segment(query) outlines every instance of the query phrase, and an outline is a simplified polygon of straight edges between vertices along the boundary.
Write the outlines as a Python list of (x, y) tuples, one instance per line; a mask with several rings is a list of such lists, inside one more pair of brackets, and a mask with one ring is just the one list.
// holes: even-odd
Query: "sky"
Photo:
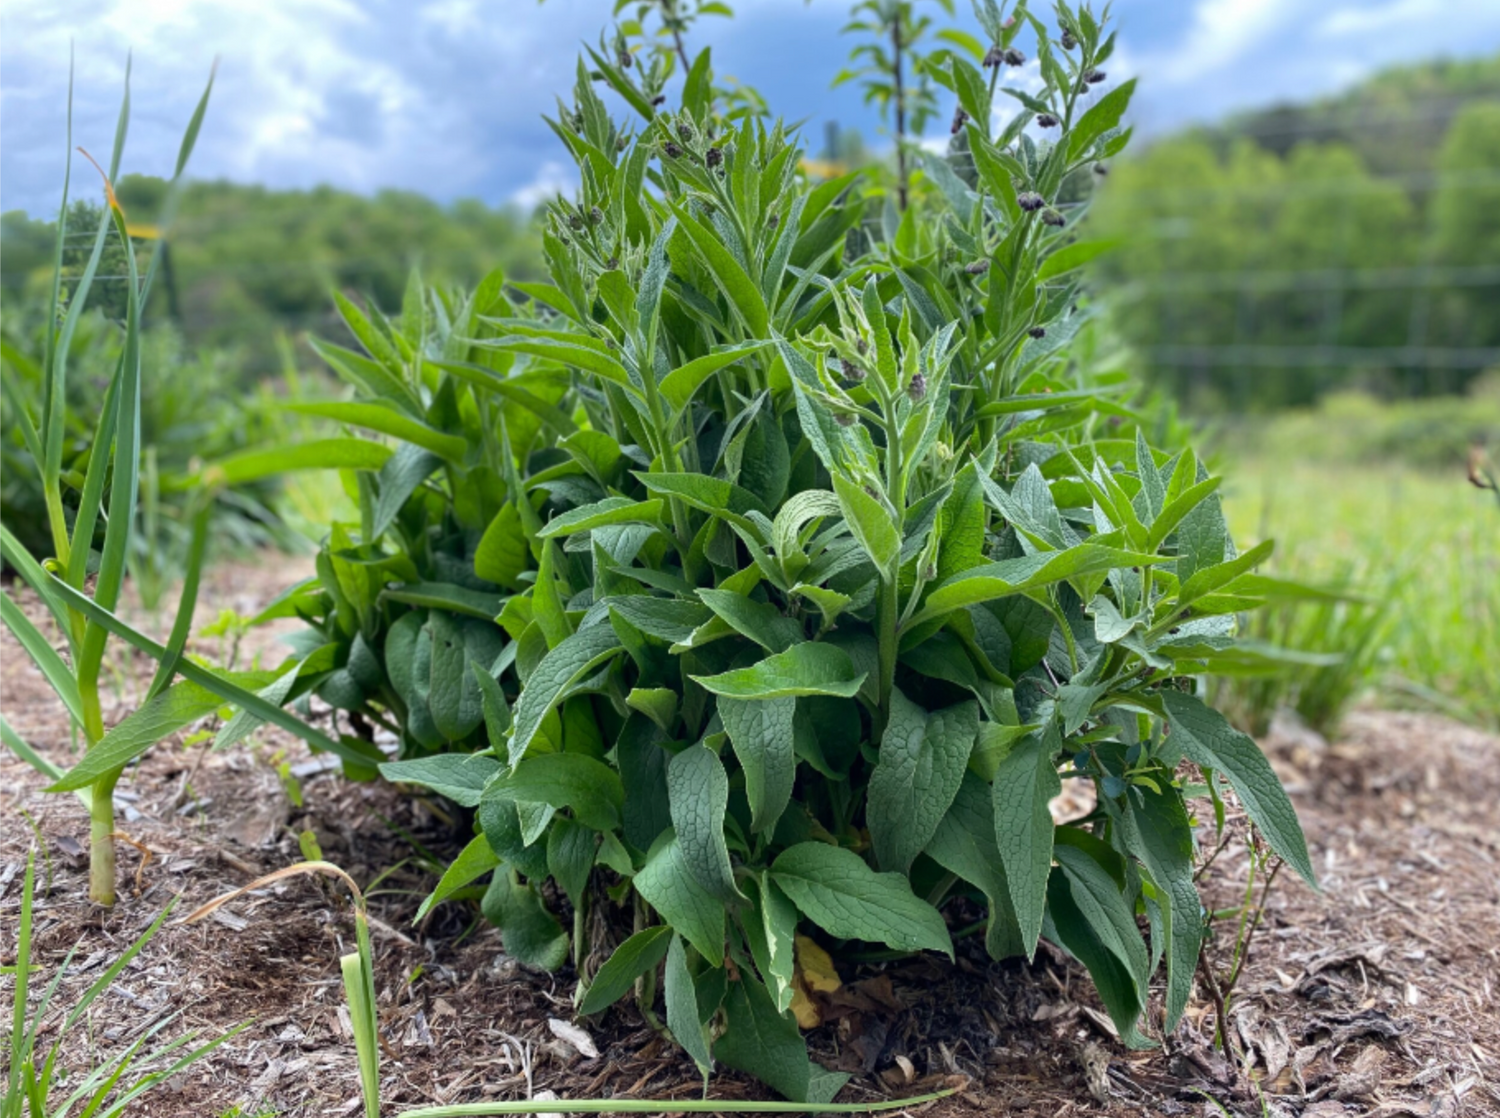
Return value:
[[(399, 187), (446, 201), (468, 197), (530, 206), (571, 185), (560, 143), (540, 119), (572, 85), (580, 42), (594, 42), (611, 17), (612, 0), (237, 0), (0, 0), (0, 209), (49, 214), (59, 198), (64, 147), (70, 41), (75, 55), (74, 141), (105, 158), (113, 136), (127, 53), (133, 49), (132, 120), (124, 171), (168, 176), (183, 129), (216, 57), (220, 60), (211, 106), (190, 170), (196, 176), (295, 189), (327, 184), (363, 192)], [(1385, 65), (1435, 56), (1463, 57), (1500, 51), (1500, 0), (1116, 0), (1113, 9), (1121, 35), (1109, 78), (1141, 77), (1131, 117), (1147, 136), (1242, 109), (1335, 91)], [(694, 36), (712, 47), (716, 72), (757, 86), (787, 120), (804, 120), (815, 147), (828, 120), (860, 129), (872, 147), (881, 147), (880, 124), (853, 86), (828, 88), (852, 44), (839, 33), (848, 13), (848, 0), (734, 0), (735, 20), (705, 19)]]

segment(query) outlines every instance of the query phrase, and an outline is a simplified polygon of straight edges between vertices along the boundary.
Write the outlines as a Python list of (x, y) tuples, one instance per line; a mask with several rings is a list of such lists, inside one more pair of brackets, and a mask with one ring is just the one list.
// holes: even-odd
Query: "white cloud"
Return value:
[(528, 211), (561, 195), (570, 197), (576, 194), (579, 184), (577, 176), (573, 169), (557, 161), (548, 160), (544, 162), (533, 180), (513, 193), (508, 200)]
[(1154, 58), (1150, 70), (1159, 82), (1185, 84), (1239, 61), (1291, 21), (1298, 13), (1298, 0), (1200, 0), (1193, 11), (1191, 25), (1184, 40), (1172, 46), (1170, 52)]

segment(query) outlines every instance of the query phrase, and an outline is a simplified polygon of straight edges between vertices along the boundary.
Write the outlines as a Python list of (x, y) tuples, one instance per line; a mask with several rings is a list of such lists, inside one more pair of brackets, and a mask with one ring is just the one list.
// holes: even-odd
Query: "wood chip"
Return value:
[(598, 1049), (589, 1034), (580, 1027), (557, 1018), (548, 1018), (548, 1026), (553, 1035), (573, 1048), (586, 1059), (597, 1059), (599, 1055)]

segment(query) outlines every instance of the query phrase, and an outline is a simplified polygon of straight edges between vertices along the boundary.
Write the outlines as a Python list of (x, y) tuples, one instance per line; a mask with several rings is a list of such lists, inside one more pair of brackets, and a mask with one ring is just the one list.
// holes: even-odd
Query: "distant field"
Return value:
[(1226, 511), (1241, 547), (1271, 536), (1279, 542), (1273, 568), (1279, 573), (1311, 580), (1334, 580), (1348, 574), (1369, 594), (1387, 587), (1394, 604), (1390, 627), (1377, 653), (1374, 686), (1383, 705), (1430, 705), (1487, 725), (1500, 724), (1500, 511), (1493, 496), (1467, 485), (1461, 470), (1427, 471), (1397, 462), (1361, 464), (1293, 459), (1281, 440), (1277, 457), (1249, 450), (1225, 458)]

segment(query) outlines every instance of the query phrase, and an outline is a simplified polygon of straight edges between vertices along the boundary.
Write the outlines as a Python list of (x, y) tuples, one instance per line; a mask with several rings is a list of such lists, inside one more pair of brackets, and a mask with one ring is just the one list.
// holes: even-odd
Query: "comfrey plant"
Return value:
[[(809, 182), (794, 137), (748, 112), (730, 119), (705, 50), (693, 58), (677, 106), (652, 103), (625, 67), (585, 68), (553, 127), (579, 165), (580, 193), (551, 207), (545, 239), (550, 282), (507, 285), (495, 276), (470, 297), (413, 289), (399, 322), (343, 308), (366, 353), (324, 348), (360, 398), (316, 407), (325, 415), (396, 439), (397, 449), (352, 438), (281, 452), (280, 462), (354, 467), (362, 522), (334, 527), (315, 578), (276, 607), (313, 623), (296, 681), (346, 711), (357, 732), (383, 721), (401, 753), (380, 771), (474, 809), (475, 835), (423, 908), (484, 885), (481, 906), (520, 962), (579, 970), (578, 1011), (595, 1014), (629, 993), (707, 1072), (717, 1062), (753, 1074), (792, 1100), (828, 1100), (843, 1080), (812, 1065), (791, 1008), (799, 987), (799, 936), (812, 936), (837, 957), (852, 943), (952, 954), (944, 904), (962, 894), (985, 905), (990, 954), (1031, 956), (1044, 936), (1087, 966), (1123, 1039), (1141, 1045), (1151, 974), (1165, 962), (1164, 1029), (1174, 1029), (1187, 1002), (1203, 932), (1189, 797), (1235, 791), (1272, 849), (1311, 882), (1313, 869), (1291, 805), (1258, 747), (1197, 698), (1194, 677), (1234, 659), (1235, 618), (1275, 587), (1253, 572), (1270, 548), (1235, 552), (1210, 477), (1192, 453), (1153, 450), (1136, 417), (1071, 363), (1068, 345), (1085, 317), (1072, 274), (1103, 247), (1078, 240), (1071, 183), (1123, 147), (1129, 84), (1094, 98), (1111, 43), (1090, 11), (1059, 4), (1053, 24), (979, 5), (988, 42), (930, 55), (923, 66), (959, 96), (961, 151), (924, 159), (903, 211), (859, 175)], [(997, 131), (987, 59), (1012, 48), (1017, 21), (1035, 31), (1043, 86)], [(1048, 808), (1066, 779), (1090, 782), (1098, 807), (1059, 826)], [(611, 903), (632, 932), (592, 974), (586, 928), (608, 929)], [(615, 121), (595, 88), (616, 88), (641, 119)]]

